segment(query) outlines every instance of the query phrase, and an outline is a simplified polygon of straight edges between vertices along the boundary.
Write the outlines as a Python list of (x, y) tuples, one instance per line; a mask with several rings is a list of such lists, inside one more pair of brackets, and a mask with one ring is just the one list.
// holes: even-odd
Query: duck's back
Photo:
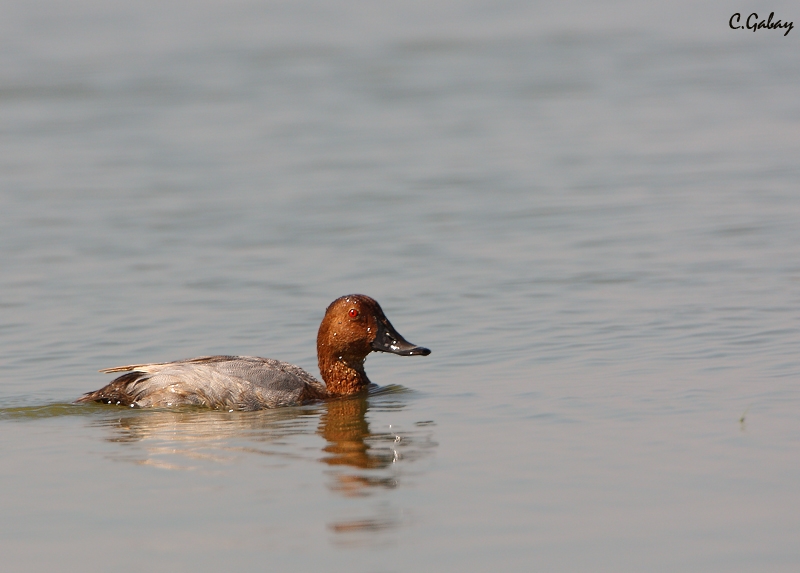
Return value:
[(85, 395), (78, 401), (83, 402), (93, 401), (137, 407), (172, 407), (184, 405), (193, 405), (224, 409), (251, 410), (301, 404), (326, 398), (328, 395), (323, 385), (303, 369), (292, 364), (266, 358), (242, 356), (208, 356), (166, 363), (132, 365), (107, 369), (102, 372), (127, 372), (103, 388)]

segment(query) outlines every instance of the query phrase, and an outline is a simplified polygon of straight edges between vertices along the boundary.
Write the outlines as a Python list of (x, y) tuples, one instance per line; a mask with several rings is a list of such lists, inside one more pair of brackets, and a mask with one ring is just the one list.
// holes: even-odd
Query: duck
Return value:
[(374, 386), (367, 377), (364, 366), (367, 355), (373, 352), (386, 352), (402, 356), (429, 355), (430, 349), (407, 342), (392, 325), (375, 299), (360, 293), (336, 298), (327, 308), (317, 334), (317, 356), (322, 382), (298, 366), (269, 358), (224, 355), (204, 356), (170, 362), (129, 365), (103, 369), (102, 373), (124, 373), (99, 390), (84, 394), (75, 403), (98, 403), (135, 408), (175, 408), (189, 406), (245, 411), (299, 405), (362, 394)]

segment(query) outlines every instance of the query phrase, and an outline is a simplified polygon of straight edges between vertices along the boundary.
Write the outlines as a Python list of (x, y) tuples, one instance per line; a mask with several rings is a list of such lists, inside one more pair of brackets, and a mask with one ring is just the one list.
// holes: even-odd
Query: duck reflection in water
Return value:
[[(404, 389), (395, 386), (382, 389), (371, 396), (336, 399), (312, 406), (232, 413), (197, 409), (173, 410), (132, 410), (120, 407), (116, 409), (117, 416), (111, 417), (108, 407), (96, 406), (96, 413), (103, 416), (91, 423), (111, 430), (108, 440), (124, 446), (113, 457), (124, 461), (171, 470), (192, 470), (217, 472), (222, 464), (229, 466), (257, 454), (270, 462), (266, 470), (281, 471), (289, 463), (295, 465), (312, 461), (324, 464), (330, 492), (354, 500), (378, 496), (364, 505), (360, 502), (348, 507), (348, 515), (334, 516), (327, 526), (335, 535), (334, 542), (343, 544), (374, 543), (372, 534), (396, 528), (403, 523), (402, 511), (393, 507), (386, 493), (402, 486), (403, 474), (406, 464), (425, 457), (437, 446), (431, 437), (432, 421), (420, 421), (396, 432), (387, 424), (384, 431), (371, 431), (368, 413), (372, 407), (376, 416), (385, 419), (406, 406), (401, 397)], [(301, 444), (315, 434), (325, 439), (324, 445), (309, 457), (309, 449)]]
[[(127, 450), (119, 451), (119, 459), (166, 469), (213, 470), (217, 464), (234, 462), (243, 455), (264, 455), (276, 460), (276, 466), (284, 465), (287, 459), (294, 461), (302, 460), (308, 450), (297, 445), (303, 437), (315, 433), (325, 439), (321, 457), (313, 458), (331, 468), (326, 472), (331, 478), (330, 490), (347, 497), (366, 496), (376, 489), (392, 489), (398, 486), (395, 468), (398, 462), (409, 462), (425, 456), (436, 445), (430, 437), (430, 421), (418, 422), (411, 428), (404, 428), (399, 435), (387, 426), (384, 432), (371, 431), (367, 415), (371, 407), (381, 412), (402, 410), (406, 404), (392, 396), (403, 392), (402, 388), (390, 387), (378, 391), (378, 395), (336, 399), (312, 406), (232, 413), (197, 409), (173, 410), (132, 410), (119, 408), (118, 413), (123, 415), (95, 420), (92, 424), (112, 429), (109, 441), (139, 446), (136, 453)], [(108, 415), (108, 409), (97, 406), (98, 410)]]
[[(318, 432), (328, 443), (322, 450), (327, 453), (320, 461), (332, 466), (348, 466), (364, 469), (375, 469), (386, 468), (399, 459), (400, 455), (395, 446), (403, 439), (393, 433), (377, 434), (371, 433), (366, 417), (368, 402), (366, 398), (330, 401), (321, 416)], [(370, 487), (394, 488), (397, 484), (395, 477), (375, 476), (347, 473), (336, 473), (331, 488), (345, 496), (368, 495)], [(372, 447), (371, 442), (385, 443), (387, 447)]]

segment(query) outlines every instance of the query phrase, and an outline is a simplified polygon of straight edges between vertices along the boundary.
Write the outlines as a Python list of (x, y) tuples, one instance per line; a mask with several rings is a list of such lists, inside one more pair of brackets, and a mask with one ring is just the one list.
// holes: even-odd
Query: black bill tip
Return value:
[(431, 350), (427, 348), (419, 346), (414, 349), (410, 351), (409, 351), (408, 355), (417, 355), (426, 356), (430, 354)]

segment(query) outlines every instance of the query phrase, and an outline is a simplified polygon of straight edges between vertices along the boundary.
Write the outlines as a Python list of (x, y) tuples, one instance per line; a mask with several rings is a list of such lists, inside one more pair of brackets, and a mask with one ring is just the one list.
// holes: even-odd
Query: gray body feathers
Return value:
[(170, 407), (193, 405), (221, 409), (252, 410), (302, 404), (329, 397), (325, 386), (304, 370), (292, 364), (266, 358), (242, 356), (208, 356), (166, 363), (132, 365), (106, 369), (101, 372), (126, 372), (105, 387), (82, 396), (77, 402), (101, 402), (136, 407)]

